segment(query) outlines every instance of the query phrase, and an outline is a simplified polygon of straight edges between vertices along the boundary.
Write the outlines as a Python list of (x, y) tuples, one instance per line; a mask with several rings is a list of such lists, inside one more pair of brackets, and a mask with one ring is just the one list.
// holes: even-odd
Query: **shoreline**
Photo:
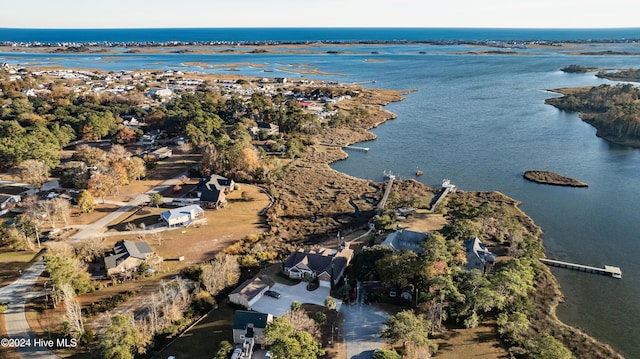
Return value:
[[(564, 300), (564, 295), (556, 278), (546, 265), (542, 265), (542, 275), (535, 282), (536, 290), (531, 294), (535, 296), (534, 304), (538, 310), (535, 320), (539, 328), (547, 329), (569, 348), (584, 348), (581, 358), (607, 358), (622, 359), (626, 358), (609, 344), (601, 341), (580, 329), (563, 322), (557, 317), (557, 308)], [(509, 201), (512, 201), (521, 216), (533, 226), (539, 228), (531, 217), (519, 208), (520, 202), (506, 195), (499, 193)], [(389, 120), (397, 118), (397, 115), (382, 108), (382, 110), (390, 113), (392, 117), (376, 123), (375, 126), (365, 129), (368, 131), (383, 124)], [(363, 180), (332, 169), (338, 175), (344, 175), (359, 180)], [(344, 156), (335, 160), (343, 160), (348, 157), (348, 153), (341, 149)], [(541, 242), (543, 248), (542, 232), (540, 228), (540, 235), (537, 239)], [(345, 145), (352, 145), (362, 141), (346, 142)], [(473, 194), (479, 194), (485, 192), (479, 191), (467, 192)], [(546, 289), (555, 295), (545, 295)], [(370, 135), (375, 139), (375, 133)]]

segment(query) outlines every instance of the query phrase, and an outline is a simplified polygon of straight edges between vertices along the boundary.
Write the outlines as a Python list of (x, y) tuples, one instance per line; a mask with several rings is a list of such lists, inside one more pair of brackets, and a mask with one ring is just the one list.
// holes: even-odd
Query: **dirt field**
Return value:
[(410, 215), (407, 220), (400, 222), (401, 226), (415, 231), (422, 232), (436, 231), (442, 229), (447, 223), (446, 219), (440, 214), (430, 213), (427, 211), (422, 210), (417, 213)]
[(501, 345), (497, 337), (496, 321), (485, 321), (479, 327), (472, 329), (453, 329), (448, 331), (436, 340), (439, 347), (436, 358), (448, 359), (471, 358), (508, 358), (507, 352)]
[[(174, 273), (184, 268), (211, 258), (227, 246), (250, 234), (261, 233), (269, 230), (264, 218), (259, 216), (259, 212), (269, 205), (269, 198), (261, 192), (257, 188), (241, 184), (240, 189), (232, 192), (227, 196), (228, 202), (227, 207), (215, 210), (208, 209), (204, 212), (208, 222), (203, 225), (175, 229), (163, 232), (157, 235), (144, 235), (140, 239), (147, 241), (153, 250), (165, 260), (161, 268), (161, 274)], [(158, 213), (167, 210), (145, 207), (140, 213), (126, 218), (116, 227), (120, 227), (129, 222), (139, 223), (141, 221), (158, 223)], [(121, 236), (107, 237), (105, 243), (110, 247), (121, 239), (138, 239), (137, 235), (129, 235), (125, 233)], [(246, 201), (240, 198), (244, 191), (250, 200)], [(178, 256), (184, 256), (184, 261), (177, 261)]]

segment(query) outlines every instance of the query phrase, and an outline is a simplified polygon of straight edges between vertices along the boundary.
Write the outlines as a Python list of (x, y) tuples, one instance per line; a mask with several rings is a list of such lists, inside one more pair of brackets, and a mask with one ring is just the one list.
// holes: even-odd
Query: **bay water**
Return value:
[[(335, 169), (358, 177), (380, 181), (385, 170), (435, 186), (446, 177), (464, 191), (500, 191), (522, 202), (521, 208), (544, 230), (544, 243), (549, 258), (597, 266), (606, 264), (622, 267), (622, 280), (553, 268), (567, 300), (557, 309), (559, 318), (612, 345), (630, 358), (640, 358), (640, 251), (640, 149), (611, 144), (595, 136), (595, 129), (579, 119), (577, 114), (563, 112), (543, 103), (546, 98), (559, 96), (548, 89), (616, 83), (594, 77), (594, 73), (572, 74), (560, 72), (562, 67), (572, 64), (604, 68), (640, 68), (640, 56), (576, 55), (573, 50), (562, 48), (517, 50), (519, 55), (470, 53), (496, 49), (466, 46), (388, 45), (375, 46), (362, 44), (347, 50), (329, 45), (322, 50), (346, 51), (339, 54), (318, 53), (312, 54), (199, 54), (195, 53), (121, 54), (57, 54), (8, 51), (0, 54), (0, 62), (30, 65), (56, 65), (79, 68), (94, 68), (110, 71), (141, 69), (164, 69), (225, 73), (223, 68), (212, 69), (189, 65), (198, 62), (214, 65), (233, 63), (255, 63), (265, 67), (237, 66), (241, 73), (254, 76), (301, 78), (360, 83), (385, 89), (412, 90), (403, 100), (385, 107), (399, 117), (372, 130), (379, 138), (362, 145), (370, 148), (369, 153), (349, 152), (349, 159), (333, 164)], [(524, 180), (521, 173), (528, 169), (550, 170), (587, 182), (589, 188), (569, 188), (540, 185)], [(328, 74), (299, 75), (291, 64), (306, 64)], [(640, 53), (636, 43), (610, 44), (607, 49)], [(378, 28), (378, 35), (366, 35), (380, 38), (391, 35)], [(262, 41), (264, 34), (255, 30), (254, 39)], [(599, 52), (602, 48), (591, 49), (587, 43), (582, 50)], [(3, 33), (7, 29), (0, 29), (0, 41), (9, 40)], [(417, 169), (425, 172), (422, 177), (414, 177)], [(589, 33), (595, 38), (612, 34)], [(326, 38), (327, 34), (316, 34), (316, 39)]]

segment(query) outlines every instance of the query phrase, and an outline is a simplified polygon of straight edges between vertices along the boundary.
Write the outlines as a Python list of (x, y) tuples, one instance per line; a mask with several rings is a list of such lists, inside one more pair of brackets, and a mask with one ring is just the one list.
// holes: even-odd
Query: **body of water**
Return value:
[[(598, 85), (612, 82), (596, 78), (593, 74), (566, 74), (559, 69), (570, 64), (604, 68), (640, 68), (640, 56), (580, 56), (565, 48), (520, 50), (521, 56), (498, 54), (475, 55), (468, 52), (480, 49), (464, 46), (381, 45), (375, 48), (375, 56), (369, 47), (359, 46), (351, 53), (335, 55), (323, 54), (133, 54), (121, 55), (0, 53), (0, 62), (46, 64), (109, 70), (138, 69), (174, 69), (223, 72), (219, 69), (205, 69), (184, 65), (190, 62), (215, 64), (250, 62), (267, 66), (263, 68), (240, 66), (241, 73), (258, 76), (283, 76), (294, 78), (303, 76), (285, 69), (293, 63), (303, 63), (327, 73), (338, 73), (344, 76), (308, 75), (304, 77), (346, 82), (377, 81), (373, 86), (386, 89), (413, 90), (404, 101), (386, 106), (399, 117), (375, 129), (378, 139), (366, 143), (369, 153), (349, 152), (349, 159), (332, 165), (335, 169), (359, 177), (381, 181), (384, 169), (410, 179), (418, 168), (425, 172), (418, 180), (435, 187), (446, 177), (465, 191), (500, 191), (522, 202), (521, 208), (544, 230), (544, 243), (550, 258), (598, 266), (606, 264), (622, 267), (623, 280), (553, 268), (567, 299), (557, 310), (561, 319), (588, 332), (598, 339), (611, 344), (630, 358), (640, 358), (640, 306), (636, 303), (640, 295), (640, 220), (640, 149), (611, 144), (595, 136), (595, 129), (578, 118), (577, 114), (563, 112), (544, 104), (544, 99), (558, 95), (547, 91), (554, 88)], [(601, 31), (588, 30), (521, 30), (519, 39), (640, 38), (638, 29)], [(524, 180), (521, 175), (526, 168), (550, 170), (587, 182), (589, 188), (569, 188), (540, 185)], [(368, 30), (367, 34), (379, 40), (424, 38), (426, 29)], [(472, 29), (457, 29), (440, 36), (460, 37), (461, 31), (470, 39), (508, 39), (515, 32), (488, 30), (474, 35)], [(167, 34), (127, 40), (123, 32), (95, 33), (91, 39), (105, 41), (160, 41)], [(331, 38), (338, 39), (359, 36), (357, 32), (347, 34), (316, 29), (311, 39)], [(640, 52), (636, 43), (610, 45), (617, 50)], [(253, 40), (270, 39), (268, 34), (254, 30)], [(11, 29), (0, 29), (0, 40), (16, 41), (6, 34)], [(90, 34), (74, 34), (63, 41), (76, 41)], [(43, 41), (47, 39), (30, 37), (19, 41)], [(182, 41), (190, 41), (194, 38), (173, 38)]]

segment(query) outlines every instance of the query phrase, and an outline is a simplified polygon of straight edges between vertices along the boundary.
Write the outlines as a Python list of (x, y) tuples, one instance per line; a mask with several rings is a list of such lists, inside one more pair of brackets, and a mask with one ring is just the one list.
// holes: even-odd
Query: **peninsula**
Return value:
[[(233, 348), (232, 308), (223, 303), (242, 291), (241, 278), (281, 288), (299, 284), (326, 294), (314, 302), (308, 289), (295, 294), (309, 307), (291, 309), (312, 317), (302, 329), (293, 326), (296, 317), (283, 315), (270, 336), (286, 332), (315, 333), (274, 339), (269, 350), (282, 353), (284, 343), (305, 339), (301, 349), (315, 348), (313, 353), (300, 354), (295, 357), (346, 357), (339, 345), (327, 347), (345, 329), (336, 317), (336, 300), (355, 301), (362, 282), (372, 280), (383, 286), (363, 300), (393, 304), (393, 320), (377, 323), (380, 328), (409, 319), (422, 331), (410, 341), (383, 330), (389, 351), (421, 350), (426, 358), (440, 350), (453, 354), (472, 345), (485, 345), (499, 351), (500, 356), (542, 357), (550, 349), (566, 358), (622, 358), (612, 348), (557, 320), (554, 310), (563, 296), (550, 270), (537, 259), (544, 257), (541, 229), (518, 208), (518, 202), (500, 193), (454, 192), (433, 209), (433, 199), (443, 191), (412, 180), (376, 183), (334, 171), (328, 164), (346, 158), (343, 147), (376, 137), (369, 130), (396, 116), (383, 106), (403, 99), (403, 93), (348, 84), (278, 78), (220, 77), (173, 70), (105, 72), (88, 70), (19, 68), (5, 63), (0, 70), (1, 95), (6, 104), (0, 124), (4, 132), (2, 170), (14, 170), (36, 185), (55, 176), (64, 186), (13, 205), (21, 231), (2, 225), (4, 251), (35, 250), (46, 230), (47, 239), (44, 263), (52, 285), (41, 279), (34, 292), (70, 287), (68, 292), (53, 293), (78, 314), (72, 318), (42, 299), (28, 303), (31, 330), (39, 337), (72, 338), (81, 344), (76, 348), (53, 348), (58, 355), (89, 353), (147, 353), (150, 357), (191, 337), (181, 335), (206, 312), (228, 325), (213, 333), (209, 326), (199, 345), (185, 344), (184, 357), (197, 357), (195, 349), (227, 358)], [(410, 216), (426, 219), (417, 244), (398, 252), (383, 244), (387, 236), (398, 232)], [(288, 271), (288, 278), (277, 271), (297, 255), (319, 255), (332, 274)], [(469, 332), (481, 327), (491, 333), (478, 344), (477, 335), (457, 347), (447, 342), (449, 334), (463, 326)], [(74, 239), (90, 225), (108, 240)], [(271, 293), (244, 307), (254, 307), (262, 300), (285, 302), (289, 296)], [(117, 267), (119, 254), (130, 249), (138, 256)], [(89, 276), (88, 263), (104, 269), (98, 276)], [(124, 329), (138, 340), (114, 340)], [(470, 262), (481, 248), (484, 252), (479, 267)], [(24, 303), (9, 303), (9, 312), (25, 309)], [(348, 276), (334, 272), (333, 256)], [(185, 212), (161, 209), (187, 204)], [(41, 219), (42, 208), (52, 208), (46, 222)], [(7, 320), (5, 337), (16, 329)], [(75, 205), (71, 205), (72, 195), (80, 192)], [(97, 220), (109, 212), (107, 224)], [(159, 227), (168, 234), (163, 237), (154, 231)]]
[(523, 177), (528, 180), (539, 183), (544, 184), (560, 186), (579, 187), (588, 187), (588, 184), (584, 183), (584, 182), (549, 171), (535, 170), (528, 170), (524, 172)]

